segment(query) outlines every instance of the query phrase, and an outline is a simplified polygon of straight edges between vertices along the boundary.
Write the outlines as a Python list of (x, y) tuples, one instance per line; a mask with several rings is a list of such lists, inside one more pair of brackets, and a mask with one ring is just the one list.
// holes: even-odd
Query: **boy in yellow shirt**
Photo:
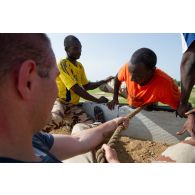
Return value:
[(93, 124), (94, 121), (90, 118), (87, 115), (79, 104), (80, 97), (81, 97), (87, 100), (99, 103), (107, 103), (108, 101), (107, 97), (102, 96), (99, 98), (94, 97), (87, 92), (87, 90), (92, 90), (110, 81), (114, 77), (109, 77), (103, 80), (96, 82), (91, 82), (87, 79), (83, 65), (80, 62), (76, 61), (80, 58), (82, 46), (80, 42), (75, 36), (69, 35), (64, 40), (64, 46), (67, 56), (67, 58), (61, 60), (58, 66), (60, 73), (56, 80), (58, 88), (58, 97), (54, 104), (52, 111), (52, 122), (45, 127), (44, 130), (49, 131), (53, 129), (57, 129), (62, 126), (64, 126), (68, 129), (71, 130), (73, 126), (77, 123), (82, 123)]

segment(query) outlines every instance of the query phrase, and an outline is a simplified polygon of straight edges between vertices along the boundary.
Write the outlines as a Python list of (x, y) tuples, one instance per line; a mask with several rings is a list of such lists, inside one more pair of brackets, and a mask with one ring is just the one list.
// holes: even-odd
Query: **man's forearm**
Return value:
[(121, 81), (118, 80), (117, 76), (116, 74), (114, 85), (114, 91), (113, 100), (119, 101), (118, 100), (119, 89), (121, 85)]
[(117, 123), (113, 120), (112, 120), (91, 129), (86, 129), (85, 131), (81, 131), (74, 135), (73, 135), (78, 141), (80, 145), (80, 148), (82, 148), (82, 152), (86, 152), (95, 148), (104, 141), (105, 138), (110, 135), (111, 132), (117, 128)]
[(191, 91), (193, 87), (193, 83), (188, 80), (182, 79), (181, 82), (181, 95), (180, 104), (185, 105), (189, 104), (188, 103), (189, 98), (191, 93)]
[(89, 84), (84, 85), (84, 88), (87, 90), (91, 90), (95, 89), (101, 85), (107, 82), (104, 80), (100, 80), (102, 81), (92, 82), (87, 83)]
[(99, 100), (95, 97), (91, 95), (86, 91), (84, 89), (77, 85), (74, 85), (71, 89), (78, 95), (83, 98), (90, 101), (97, 102), (97, 104)]
[(64, 160), (80, 154), (85, 153), (95, 148), (104, 141), (105, 137), (109, 135), (116, 127), (117, 129), (117, 123), (113, 120), (105, 123), (94, 128), (84, 130), (72, 135), (53, 135), (54, 137), (54, 143), (50, 151), (53, 155), (54, 155), (60, 160)]
[(187, 105), (190, 95), (192, 89), (195, 82), (195, 54), (187, 53), (185, 54), (184, 54), (181, 65), (181, 95), (180, 104)]

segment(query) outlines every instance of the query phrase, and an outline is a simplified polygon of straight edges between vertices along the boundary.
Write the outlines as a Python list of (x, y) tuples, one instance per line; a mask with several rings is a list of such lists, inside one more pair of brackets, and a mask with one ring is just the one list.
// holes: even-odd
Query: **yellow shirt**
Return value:
[(77, 67), (73, 64), (67, 59), (62, 59), (58, 65), (58, 70), (59, 68), (60, 73), (56, 80), (56, 81), (58, 88), (58, 96), (63, 103), (74, 104), (78, 104), (79, 102), (80, 96), (78, 95), (72, 90), (70, 89), (76, 84), (77, 84), (81, 87), (89, 82), (87, 79), (84, 68), (80, 62), (77, 63)]

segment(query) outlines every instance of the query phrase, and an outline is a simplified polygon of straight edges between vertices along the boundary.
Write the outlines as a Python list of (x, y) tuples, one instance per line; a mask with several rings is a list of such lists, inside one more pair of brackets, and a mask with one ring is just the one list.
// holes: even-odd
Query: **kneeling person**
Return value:
[(77, 61), (80, 57), (81, 53), (81, 44), (79, 40), (75, 36), (69, 35), (64, 40), (64, 46), (67, 56), (66, 58), (62, 59), (58, 65), (58, 70), (59, 68), (60, 73), (56, 80), (58, 88), (58, 97), (54, 104), (52, 111), (52, 117), (51, 122), (43, 129), (48, 132), (53, 129), (57, 129), (60, 127), (64, 126), (66, 129), (71, 130), (73, 126), (77, 123), (86, 123), (91, 124), (94, 122), (85, 112), (79, 104), (80, 97), (81, 97), (87, 100), (99, 103), (105, 103), (109, 101), (106, 97), (102, 96), (99, 98), (94, 97), (87, 92), (87, 90), (91, 90), (96, 88), (105, 83), (106, 83), (114, 77), (109, 77), (104, 80), (96, 82), (91, 82), (87, 79), (83, 65)]
[[(113, 93), (114, 93), (112, 101), (108, 103), (108, 107), (112, 110), (117, 103), (118, 105), (118, 95), (121, 94), (128, 99), (128, 104), (133, 107), (138, 107), (142, 106), (146, 104), (154, 104), (158, 102), (163, 102), (161, 103), (167, 104), (171, 107), (176, 110), (179, 104), (180, 94), (178, 87), (172, 78), (168, 75), (158, 68), (156, 68), (157, 58), (156, 54), (151, 50), (147, 48), (141, 48), (134, 52), (129, 62), (122, 66), (115, 78)], [(127, 88), (120, 89), (121, 83), (125, 82)]]

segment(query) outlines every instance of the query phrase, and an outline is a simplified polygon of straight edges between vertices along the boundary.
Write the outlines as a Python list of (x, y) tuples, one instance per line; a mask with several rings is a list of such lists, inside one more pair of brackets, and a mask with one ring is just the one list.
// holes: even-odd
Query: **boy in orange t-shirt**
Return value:
[(129, 105), (134, 107), (138, 107), (142, 106), (146, 104), (151, 104), (155, 103), (160, 102), (167, 104), (171, 107), (176, 110), (179, 104), (180, 94), (178, 87), (170, 76), (165, 73), (156, 67), (157, 58), (155, 53), (151, 50), (147, 48), (141, 48), (134, 52), (132, 56), (130, 61), (126, 64), (122, 66), (115, 78), (114, 89), (114, 93), (113, 100), (107, 104), (110, 109), (113, 109), (116, 104), (118, 104), (118, 96), (120, 87), (122, 82), (126, 82), (127, 92), (127, 97)]

